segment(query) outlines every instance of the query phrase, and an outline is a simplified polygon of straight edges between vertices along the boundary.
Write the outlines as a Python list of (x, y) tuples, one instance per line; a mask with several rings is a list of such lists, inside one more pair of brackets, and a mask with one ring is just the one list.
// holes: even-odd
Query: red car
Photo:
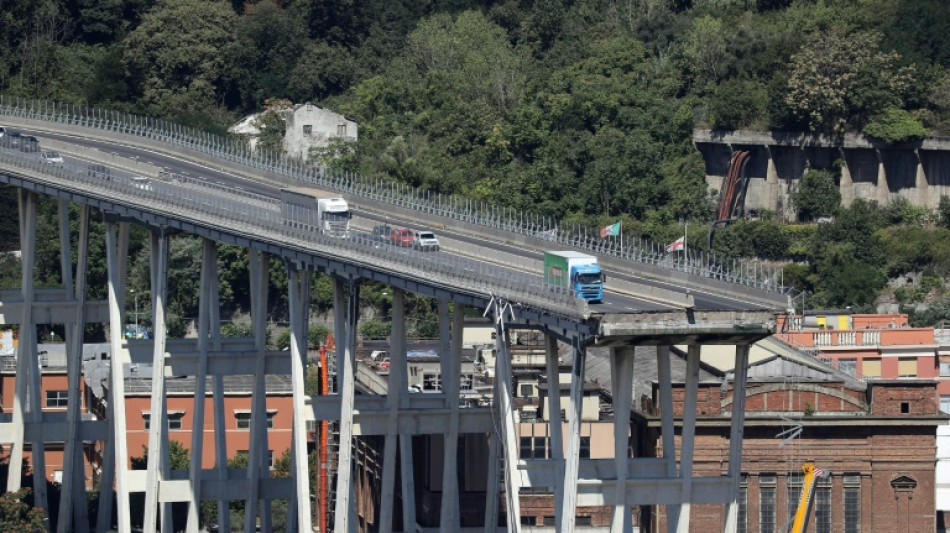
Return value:
[(414, 234), (411, 230), (403, 228), (391, 230), (390, 239), (391, 244), (398, 246), (409, 247), (413, 245)]

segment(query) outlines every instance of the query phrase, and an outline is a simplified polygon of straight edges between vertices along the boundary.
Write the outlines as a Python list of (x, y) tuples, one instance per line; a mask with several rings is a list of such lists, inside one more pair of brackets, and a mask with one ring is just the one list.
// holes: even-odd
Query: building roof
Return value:
[[(256, 375), (230, 375), (223, 378), (223, 389), (226, 394), (250, 394), (253, 390)], [(192, 376), (184, 377), (166, 377), (165, 382), (166, 393), (170, 395), (181, 394), (193, 394), (195, 390), (196, 379)], [(265, 388), (268, 394), (288, 394), (292, 392), (292, 383), (290, 375), (278, 375), (266, 374), (265, 379)], [(151, 394), (152, 388), (152, 377), (130, 377), (125, 379), (126, 396)], [(213, 379), (209, 375), (206, 379), (206, 390), (209, 394), (213, 389)]]

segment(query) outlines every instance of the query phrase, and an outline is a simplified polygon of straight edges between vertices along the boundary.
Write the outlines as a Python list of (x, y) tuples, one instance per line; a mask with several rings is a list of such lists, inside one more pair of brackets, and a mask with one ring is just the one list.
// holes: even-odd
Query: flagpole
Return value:
[(618, 223), (619, 227), (618, 232), (620, 239), (620, 250), (622, 254), (623, 249), (622, 228), (622, 218)]

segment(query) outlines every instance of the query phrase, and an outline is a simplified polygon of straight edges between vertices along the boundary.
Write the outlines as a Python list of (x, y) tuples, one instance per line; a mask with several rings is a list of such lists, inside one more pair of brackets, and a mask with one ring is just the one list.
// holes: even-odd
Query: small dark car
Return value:
[(19, 141), (19, 150), (23, 152), (40, 152), (40, 144), (38, 139), (34, 136), (30, 135), (20, 136)]
[(371, 235), (373, 240), (384, 241), (389, 240), (392, 230), (391, 226), (384, 224), (380, 225), (377, 225), (373, 227)]
[(88, 176), (99, 179), (108, 180), (112, 180), (112, 174), (110, 168), (104, 165), (98, 164), (89, 164), (87, 172)]

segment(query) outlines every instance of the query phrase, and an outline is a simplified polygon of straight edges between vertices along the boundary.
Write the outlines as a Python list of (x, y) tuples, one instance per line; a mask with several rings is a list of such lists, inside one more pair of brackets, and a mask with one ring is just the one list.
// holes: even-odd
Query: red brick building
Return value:
[[(743, 479), (739, 499), (739, 532), (771, 532), (782, 529), (794, 515), (801, 492), (801, 466), (808, 462), (831, 474), (817, 485), (808, 530), (819, 533), (935, 531), (935, 487), (936, 426), (946, 423), (946, 417), (939, 412), (936, 384), (933, 380), (913, 379), (861, 381), (812, 359), (777, 356), (750, 365), (746, 402), (746, 413), (742, 460)], [(727, 374), (725, 381), (711, 380), (700, 383), (694, 474), (698, 476), (724, 475), (728, 466), (730, 414), (733, 397), (732, 374)], [(720, 530), (725, 521), (725, 507), (693, 505), (689, 531), (700, 532)], [(660, 422), (654, 411), (649, 421), (658, 456), (662, 453), (658, 432)], [(674, 401), (679, 404), (675, 416), (682, 416), (684, 385), (674, 384)], [(666, 520), (664, 510), (658, 508), (653, 525), (665, 532)], [(653, 400), (659, 392), (654, 383)]]

